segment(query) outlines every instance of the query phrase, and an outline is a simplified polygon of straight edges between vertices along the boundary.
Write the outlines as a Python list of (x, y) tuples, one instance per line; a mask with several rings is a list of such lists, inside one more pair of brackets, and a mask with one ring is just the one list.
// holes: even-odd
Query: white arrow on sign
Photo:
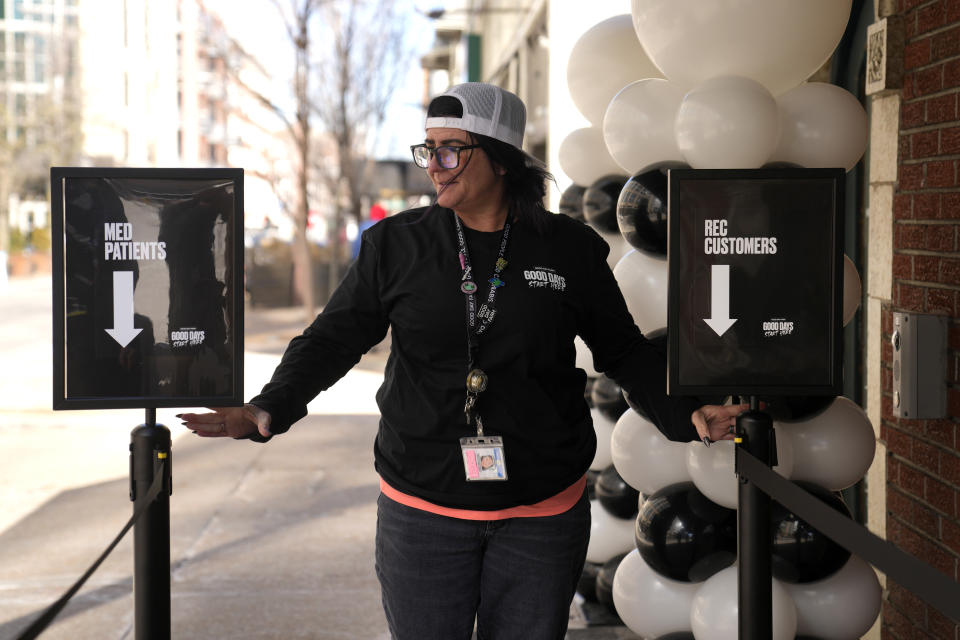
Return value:
[(126, 347), (143, 329), (133, 327), (134, 312), (133, 303), (134, 288), (132, 271), (114, 271), (113, 276), (113, 296), (114, 328), (104, 330), (122, 347)]
[(711, 282), (711, 318), (703, 319), (720, 337), (738, 320), (729, 318), (730, 286), (730, 265), (712, 265)]

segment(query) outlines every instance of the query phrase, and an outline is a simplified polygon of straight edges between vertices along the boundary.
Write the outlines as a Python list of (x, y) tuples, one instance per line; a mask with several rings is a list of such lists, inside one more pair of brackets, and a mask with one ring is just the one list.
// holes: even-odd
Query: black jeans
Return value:
[(379, 499), (376, 544), (376, 571), (381, 584), (384, 610), (394, 640), (469, 640), (476, 622), (478, 640), (563, 640), (568, 623), (570, 606), (583, 566), (590, 533), (590, 506), (586, 491), (578, 503), (566, 512), (555, 516), (486, 521), (463, 520), (437, 515), (397, 503), (382, 494)]

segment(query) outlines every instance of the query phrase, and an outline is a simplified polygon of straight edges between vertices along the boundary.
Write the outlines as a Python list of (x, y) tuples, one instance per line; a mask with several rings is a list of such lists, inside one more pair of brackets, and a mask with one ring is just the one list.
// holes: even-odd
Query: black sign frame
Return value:
[[(845, 170), (830, 168), (765, 168), (761, 169), (677, 169), (669, 171), (668, 220), (668, 393), (675, 396), (694, 395), (733, 395), (765, 397), (782, 396), (834, 396), (842, 394), (843, 231)], [(823, 288), (816, 295), (815, 304), (827, 314), (820, 328), (825, 337), (819, 344), (818, 363), (802, 381), (794, 380), (785, 381), (784, 375), (770, 375), (769, 370), (744, 374), (742, 362), (751, 354), (729, 347), (709, 364), (724, 363), (709, 374), (703, 372), (709, 367), (695, 368), (690, 365), (698, 338), (693, 334), (704, 335), (706, 325), (696, 326), (691, 309), (694, 284), (689, 281), (691, 274), (702, 274), (702, 268), (711, 261), (703, 257), (698, 264), (698, 249), (691, 250), (691, 238), (697, 233), (696, 212), (687, 208), (693, 199), (689, 190), (699, 185), (742, 185), (748, 189), (778, 183), (793, 185), (793, 194), (800, 185), (811, 185), (829, 205), (806, 214), (814, 217), (825, 237), (818, 238), (821, 260), (814, 270), (824, 275), (819, 283)], [(792, 266), (799, 273), (803, 273), (803, 264)], [(765, 291), (754, 291), (749, 295), (764, 296)], [(790, 206), (802, 206), (793, 201)], [(757, 244), (759, 250), (766, 248)]]
[[(54, 410), (68, 410), (240, 406), (244, 403), (244, 266), (244, 171), (239, 168), (150, 168), (50, 167), (53, 294), (53, 393), (52, 405)], [(230, 265), (224, 278), (228, 291), (224, 296), (225, 322), (229, 336), (225, 350), (229, 357), (228, 392), (168, 395), (91, 395), (69, 398), (67, 386), (68, 369), (67, 324), (68, 320), (66, 254), (67, 242), (65, 184), (69, 179), (87, 179), (177, 182), (230, 182), (232, 186), (232, 209), (229, 220), (224, 223), (229, 229), (222, 250)]]

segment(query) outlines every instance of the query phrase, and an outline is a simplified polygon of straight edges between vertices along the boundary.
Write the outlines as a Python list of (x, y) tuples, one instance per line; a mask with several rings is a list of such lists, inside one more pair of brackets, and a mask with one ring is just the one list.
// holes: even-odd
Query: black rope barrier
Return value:
[(860, 557), (954, 621), (960, 623), (960, 584), (936, 569), (900, 549), (896, 545), (877, 536), (864, 527), (833, 509), (800, 487), (778, 475), (762, 462), (741, 447), (736, 447), (737, 472), (755, 484), (762, 490), (841, 546)]
[(73, 596), (80, 590), (83, 585), (109, 555), (126, 534), (158, 496), (164, 487), (164, 476), (163, 469), (166, 462), (162, 458), (159, 462), (159, 472), (155, 474), (154, 478), (146, 494), (136, 501), (133, 514), (115, 538), (98, 558), (76, 582), (56, 601), (52, 604), (27, 628), (14, 640), (32, 640), (38, 637), (55, 619)]

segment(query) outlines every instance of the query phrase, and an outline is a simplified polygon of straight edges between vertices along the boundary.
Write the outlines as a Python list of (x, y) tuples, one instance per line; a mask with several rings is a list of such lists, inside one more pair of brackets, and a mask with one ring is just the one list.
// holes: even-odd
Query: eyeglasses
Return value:
[(411, 150), (415, 164), (419, 167), (425, 169), (427, 168), (432, 157), (436, 156), (440, 166), (445, 169), (456, 169), (459, 165), (461, 151), (477, 148), (481, 145), (449, 146), (445, 146), (431, 147), (425, 144), (411, 145)]

